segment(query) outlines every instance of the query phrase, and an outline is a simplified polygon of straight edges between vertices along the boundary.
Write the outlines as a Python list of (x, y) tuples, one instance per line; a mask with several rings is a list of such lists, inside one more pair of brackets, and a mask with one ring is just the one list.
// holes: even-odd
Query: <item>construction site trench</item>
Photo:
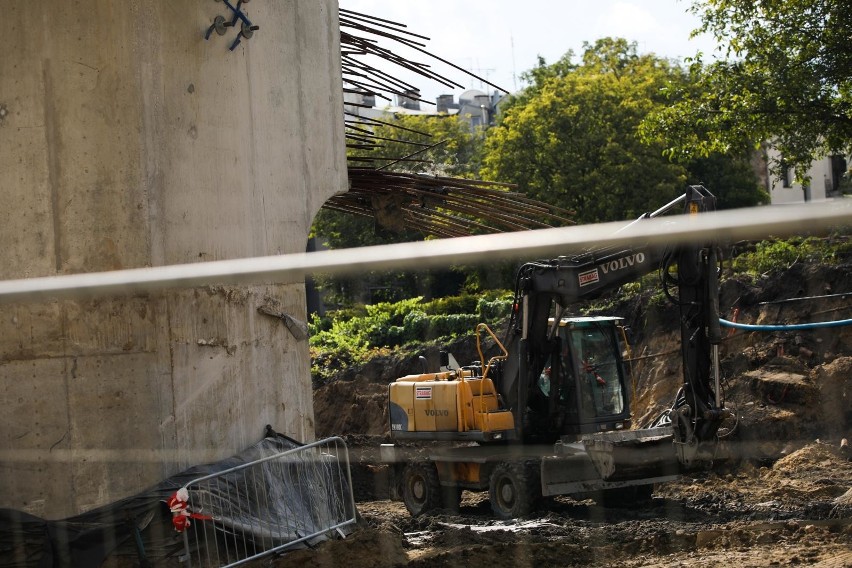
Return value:
[[(348, 369), (314, 389), (317, 437), (340, 435), (348, 441), (356, 501), (361, 521), (349, 537), (283, 555), (274, 564), (318, 567), (405, 566), (625, 566), (852, 566), (852, 455), (846, 441), (852, 433), (852, 333), (849, 326), (802, 331), (729, 331), (721, 349), (726, 403), (737, 415), (736, 430), (723, 442), (733, 458), (655, 488), (652, 500), (641, 505), (605, 508), (594, 501), (559, 497), (545, 499), (532, 515), (511, 521), (496, 520), (491, 514), (487, 493), (463, 492), (460, 510), (412, 518), (401, 502), (389, 500), (388, 471), (379, 458), (379, 444), (389, 441), (386, 401), (388, 383), (419, 368), (416, 355), (379, 358), (357, 368)], [(796, 264), (781, 274), (758, 279), (726, 278), (721, 289), (722, 316), (751, 324), (787, 324), (849, 318), (852, 272), (849, 265), (832, 266)], [(631, 333), (634, 424), (641, 424), (668, 406), (680, 384), (679, 335), (665, 306), (641, 296), (609, 309), (610, 314), (624, 317)], [(448, 347), (460, 361), (477, 357), (472, 341), (462, 339), (449, 346), (423, 345), (422, 354), (432, 361), (440, 347)]]

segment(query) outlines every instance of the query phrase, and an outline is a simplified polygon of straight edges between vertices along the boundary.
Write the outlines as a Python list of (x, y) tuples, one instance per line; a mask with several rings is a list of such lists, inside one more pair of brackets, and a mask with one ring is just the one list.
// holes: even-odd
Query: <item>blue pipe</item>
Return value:
[(839, 320), (835, 321), (806, 323), (802, 324), (780, 325), (756, 325), (736, 323), (720, 318), (720, 324), (725, 327), (729, 327), (737, 329), (753, 331), (777, 331), (804, 330), (837, 327), (852, 325), (852, 319)]

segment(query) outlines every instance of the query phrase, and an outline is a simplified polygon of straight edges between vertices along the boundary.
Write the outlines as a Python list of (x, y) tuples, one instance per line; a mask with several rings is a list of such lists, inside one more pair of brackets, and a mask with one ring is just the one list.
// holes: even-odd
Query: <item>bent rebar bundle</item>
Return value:
[[(347, 145), (349, 149), (363, 151), (348, 157), (350, 188), (347, 193), (332, 197), (322, 206), (326, 209), (364, 217), (373, 217), (383, 228), (398, 232), (413, 230), (432, 236), (447, 238), (476, 234), (544, 228), (570, 224), (573, 213), (526, 197), (511, 190), (514, 186), (460, 178), (423, 175), (387, 170), (415, 163), (431, 163), (421, 155), (445, 142), (430, 140), (430, 134), (413, 130), (397, 123), (364, 116), (357, 107), (366, 106), (356, 102), (346, 102), (344, 109)], [(378, 60), (428, 81), (433, 81), (450, 88), (464, 88), (460, 84), (434, 70), (429, 64), (409, 59), (380, 43), (387, 42), (428, 57), (504, 92), (502, 88), (426, 50), (428, 37), (409, 31), (404, 24), (344, 9), (339, 9), (342, 73), (345, 93), (376, 97), (392, 103), (390, 95), (433, 104), (421, 98), (417, 87), (376, 66)], [(411, 152), (397, 156), (381, 156), (371, 153), (387, 140), (373, 132), (376, 127), (387, 127), (416, 135), (420, 142), (409, 137), (393, 138), (394, 142), (410, 148)]]

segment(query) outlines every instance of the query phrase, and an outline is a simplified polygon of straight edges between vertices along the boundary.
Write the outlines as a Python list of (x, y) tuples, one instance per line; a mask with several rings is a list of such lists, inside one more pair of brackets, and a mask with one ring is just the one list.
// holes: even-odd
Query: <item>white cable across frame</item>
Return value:
[(0, 303), (57, 299), (81, 299), (107, 295), (148, 293), (157, 290), (223, 284), (291, 283), (301, 281), (308, 274), (349, 274), (372, 270), (399, 269), (417, 269), (464, 264), (472, 265), (507, 260), (547, 258), (578, 253), (590, 247), (617, 246), (639, 241), (655, 244), (675, 244), (693, 240), (722, 242), (825, 232), (834, 227), (852, 224), (852, 199), (839, 199), (834, 201), (794, 206), (774, 206), (712, 212), (694, 216), (678, 215), (642, 220), (625, 229), (625, 222), (608, 223), (367, 247), (142, 268), (0, 281)]

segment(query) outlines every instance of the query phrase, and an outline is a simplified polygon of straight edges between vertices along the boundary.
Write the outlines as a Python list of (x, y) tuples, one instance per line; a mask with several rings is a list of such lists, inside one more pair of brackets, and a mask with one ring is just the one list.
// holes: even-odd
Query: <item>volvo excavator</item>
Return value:
[[(514, 518), (530, 513), (542, 497), (567, 494), (580, 498), (591, 496), (605, 505), (649, 497), (654, 484), (669, 481), (713, 458), (720, 426), (728, 414), (721, 399), (718, 347), (722, 337), (719, 323), (717, 250), (713, 243), (667, 247), (638, 243), (634, 246), (592, 250), (573, 256), (526, 263), (518, 269), (513, 313), (503, 342), (483, 323), (475, 328), (480, 360), (464, 367), (443, 352), (439, 371), (405, 376), (389, 385), (389, 416), (392, 444), (382, 445), (382, 458), (393, 469), (393, 492), (414, 516), (437, 509), (458, 508), (462, 490), (488, 490), (493, 513), (500, 518)], [(670, 408), (646, 428), (632, 429), (629, 392), (617, 331), (620, 317), (568, 317), (572, 304), (598, 296), (660, 268), (664, 291), (677, 308), (680, 320), (683, 384)], [(689, 186), (683, 195), (658, 210), (641, 216), (634, 224), (679, 208), (689, 215), (715, 210), (715, 197), (702, 186)], [(414, 455), (406, 450), (411, 442), (433, 442)], [(484, 356), (484, 339), (496, 346), (497, 356)]]

